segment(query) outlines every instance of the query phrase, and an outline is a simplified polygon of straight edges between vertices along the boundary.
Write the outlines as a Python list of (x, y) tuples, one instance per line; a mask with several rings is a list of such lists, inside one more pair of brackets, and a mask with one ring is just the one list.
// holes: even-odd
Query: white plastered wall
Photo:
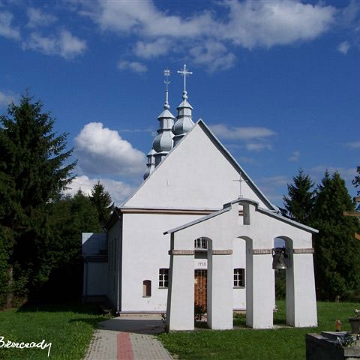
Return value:
[[(159, 288), (159, 268), (169, 268), (170, 262), (169, 252), (170, 248), (170, 236), (163, 234), (167, 227), (175, 227), (187, 222), (192, 221), (200, 217), (199, 215), (152, 214), (123, 214), (122, 273), (121, 312), (162, 312), (166, 310), (167, 294), (168, 290), (163, 288)], [(143, 280), (151, 280), (151, 297), (143, 297)], [(194, 259), (191, 267), (194, 268)]]
[[(235, 202), (229, 211), (220, 213), (201, 222), (185, 225), (181, 228), (170, 232), (173, 238), (171, 260), (172, 264), (171, 273), (171, 282), (169, 292), (167, 312), (167, 325), (169, 330), (193, 330), (193, 281), (189, 269), (192, 254), (185, 253), (192, 248), (193, 240), (198, 237), (207, 237), (211, 239), (212, 251), (220, 249), (232, 250), (233, 244), (233, 238), (238, 237), (246, 240), (247, 291), (246, 295), (247, 307), (247, 324), (254, 328), (273, 328), (274, 288), (274, 271), (272, 267), (272, 256), (271, 251), (275, 238), (282, 237), (292, 242), (293, 252), (291, 269), (288, 269), (287, 280), (287, 322), (291, 325), (299, 327), (317, 326), (317, 317), (313, 259), (311, 252), (305, 252), (312, 249), (312, 236), (311, 229), (276, 215), (259, 210), (256, 203), (244, 200), (239, 203), (244, 205), (244, 216), (239, 217), (239, 207)], [(227, 329), (232, 327), (232, 307), (233, 302), (232, 277), (233, 262), (230, 256), (225, 255), (217, 256), (211, 255), (209, 259), (210, 278), (208, 276), (208, 324), (211, 328), (220, 329)], [(178, 252), (184, 250), (184, 254)]]
[[(124, 205), (127, 209), (132, 207), (139, 208), (197, 209), (221, 209), (224, 203), (229, 202), (238, 197), (240, 193), (239, 170), (226, 156), (224, 150), (205, 133), (201, 126), (197, 124), (167, 156), (137, 191)], [(243, 181), (241, 185), (243, 196), (259, 202), (261, 206), (266, 207), (260, 198), (250, 187), (248, 182)]]

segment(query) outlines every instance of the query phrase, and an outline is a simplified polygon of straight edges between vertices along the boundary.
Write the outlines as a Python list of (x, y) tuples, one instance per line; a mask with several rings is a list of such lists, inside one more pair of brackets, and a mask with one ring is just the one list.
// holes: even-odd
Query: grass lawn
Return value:
[[(225, 331), (200, 330), (192, 332), (174, 332), (167, 334), (160, 334), (159, 338), (170, 353), (178, 355), (180, 359), (235, 359), (258, 360), (304, 360), (306, 356), (305, 341), (305, 335), (310, 332), (313, 333), (318, 333), (322, 331), (335, 331), (335, 322), (338, 318), (343, 323), (342, 330), (345, 331), (351, 330), (348, 321), (348, 317), (353, 316), (355, 308), (360, 308), (360, 304), (356, 303), (340, 303), (318, 302), (318, 320), (319, 326), (316, 328), (282, 328), (274, 330), (262, 330), (244, 329)], [(274, 316), (274, 324), (285, 324), (285, 302), (276, 302), (279, 310)], [(241, 316), (234, 319), (234, 325), (240, 325), (241, 326), (245, 324), (245, 317)]]
[[(0, 360), (26, 360), (54, 359), (61, 360), (79, 360), (83, 359), (86, 350), (91, 340), (95, 325), (100, 321), (104, 320), (103, 316), (99, 315), (96, 308), (89, 306), (80, 305), (76, 306), (58, 306), (24, 307), (0, 312)], [(36, 348), (5, 348), (4, 343), (6, 344), (8, 341), (20, 343), (40, 343), (44, 339), (46, 344), (51, 343), (51, 350), (49, 359), (48, 357), (48, 347), (44, 349)]]

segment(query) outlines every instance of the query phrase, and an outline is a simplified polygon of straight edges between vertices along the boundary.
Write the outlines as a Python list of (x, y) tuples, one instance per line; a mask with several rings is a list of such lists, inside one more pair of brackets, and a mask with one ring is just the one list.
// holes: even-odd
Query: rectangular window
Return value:
[(234, 287), (238, 288), (241, 287), (245, 287), (245, 269), (241, 268), (238, 268), (234, 269)]
[(164, 268), (160, 269), (159, 270), (159, 288), (168, 288), (168, 270), (170, 269)]

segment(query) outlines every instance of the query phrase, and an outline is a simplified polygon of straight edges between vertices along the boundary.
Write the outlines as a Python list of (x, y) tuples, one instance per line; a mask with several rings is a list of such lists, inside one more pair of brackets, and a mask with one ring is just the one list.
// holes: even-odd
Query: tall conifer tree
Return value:
[(90, 199), (91, 202), (97, 210), (100, 224), (103, 228), (109, 219), (114, 206), (113, 205), (110, 194), (106, 191), (104, 186), (98, 181), (93, 187), (91, 192)]
[(73, 150), (67, 150), (66, 133), (58, 135), (53, 131), (54, 120), (49, 113), (42, 111), (42, 105), (40, 101), (34, 102), (29, 95), (21, 96), (20, 105), (11, 104), (8, 109), (8, 116), (0, 116), (0, 199), (3, 203), (0, 212), (0, 224), (2, 228), (10, 230), (14, 240), (13, 249), (8, 252), (10, 265), (14, 267), (14, 277), (25, 278), (30, 286), (35, 287), (45, 281), (52, 265), (48, 260), (48, 249), (51, 239), (48, 223), (48, 209), (51, 203), (72, 179), (71, 172), (75, 166), (75, 162), (68, 162)]
[(313, 221), (312, 225), (319, 230), (319, 233), (314, 235), (313, 244), (315, 251), (315, 267), (316, 281), (319, 297), (324, 300), (334, 300), (337, 295), (344, 299), (354, 299), (359, 295), (360, 287), (360, 242), (354, 238), (354, 233), (359, 232), (359, 220), (353, 217), (348, 217), (343, 215), (343, 211), (354, 211), (354, 205), (343, 180), (336, 171), (331, 177), (328, 170), (319, 186), (313, 213)]
[(288, 197), (284, 195), (283, 199), (286, 211), (291, 218), (301, 223), (305, 224), (309, 224), (312, 210), (314, 205), (315, 197), (314, 183), (309, 176), (304, 174), (304, 172), (301, 168), (298, 175), (293, 177), (293, 184), (288, 184)]

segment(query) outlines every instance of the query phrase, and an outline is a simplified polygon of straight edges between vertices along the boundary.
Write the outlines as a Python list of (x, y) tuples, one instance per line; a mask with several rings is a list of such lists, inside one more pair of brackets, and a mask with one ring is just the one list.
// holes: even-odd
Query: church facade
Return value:
[[(148, 162), (143, 183), (123, 205), (115, 209), (107, 226), (107, 233), (103, 237), (93, 234), (83, 234), (83, 248), (91, 249), (85, 254), (84, 296), (106, 295), (119, 313), (144, 312), (167, 312), (169, 329), (192, 329), (194, 304), (204, 307), (213, 319), (217, 317), (229, 319), (233, 310), (246, 310), (249, 315), (248, 325), (259, 328), (272, 327), (272, 312), (275, 306), (275, 284), (272, 266), (276, 238), (284, 239), (283, 252), (289, 255), (287, 274), (287, 309), (289, 313), (289, 322), (295, 326), (315, 326), (317, 322), (311, 236), (315, 230), (282, 217), (277, 209), (266, 197), (201, 119), (194, 123), (192, 117), (192, 107), (189, 102), (186, 87), (186, 77), (190, 74), (185, 67), (180, 73), (184, 78), (183, 96), (175, 118), (169, 109), (167, 77), (164, 109), (158, 118), (159, 128), (148, 156)], [(306, 304), (310, 310), (310, 319), (296, 321), (295, 308), (291, 304), (304, 297), (311, 298)], [(258, 309), (264, 295), (260, 288), (266, 289), (268, 308), (266, 320), (257, 320)], [(294, 264), (299, 266), (299, 258), (306, 260), (306, 280), (302, 277), (301, 272), (294, 274)], [(224, 265), (214, 269), (216, 251), (224, 255), (221, 259), (226, 259)], [(181, 306), (186, 303), (188, 308), (188, 322), (183, 322)], [(223, 204), (232, 204), (232, 223), (225, 221), (229, 208)], [(106, 242), (107, 255), (95, 254), (99, 243), (104, 248)], [(231, 328), (229, 320), (225, 324), (215, 321), (213, 328)], [(250, 208), (255, 210), (250, 227), (240, 228), (249, 220)], [(307, 256), (294, 258), (294, 249)], [(214, 307), (225, 311), (218, 314), (210, 309)], [(225, 302), (216, 304), (216, 299), (223, 296)], [(210, 229), (215, 225), (213, 236), (206, 229), (206, 225)], [(188, 234), (186, 240), (180, 240), (184, 234)], [(262, 255), (255, 259), (254, 254)], [(258, 238), (267, 240), (258, 242)]]

